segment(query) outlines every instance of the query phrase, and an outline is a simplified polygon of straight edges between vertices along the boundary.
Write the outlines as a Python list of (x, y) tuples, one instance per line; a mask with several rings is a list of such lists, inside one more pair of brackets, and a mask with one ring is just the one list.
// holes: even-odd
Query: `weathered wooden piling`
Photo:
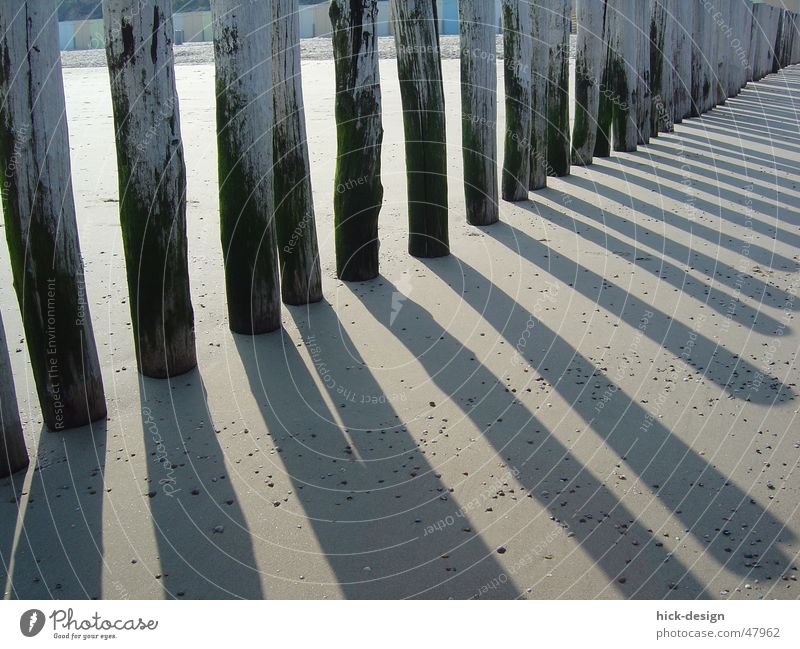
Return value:
[(115, 128), (120, 201), (120, 215), (126, 264), (134, 339), (139, 371), (149, 377), (164, 378), (185, 373), (196, 366), (194, 325), (189, 282), (186, 223), (186, 175), (172, 53), (173, 24), (170, 0), (143, 0), (133, 4), (126, 0), (103, 0), (106, 46)]
[(337, 157), (334, 200), (335, 238), (337, 277), (345, 281), (364, 281), (375, 278), (379, 271), (379, 253), (378, 222), (383, 200), (383, 187), (381, 179), (381, 155), (383, 136), (379, 63), (376, 22), (378, 13), (377, 0), (353, 3), (349, 0), (332, 0), (330, 9), (336, 80)]
[(650, 70), (651, 61), (650, 42), (651, 7), (649, 2), (639, 1), (635, 3), (635, 26), (637, 46), (636, 61), (637, 85), (636, 97), (638, 144), (647, 144), (650, 140), (652, 129), (651, 111), (652, 106)]
[(730, 52), (731, 59), (728, 80), (728, 96), (733, 97), (737, 95), (745, 83), (745, 69), (747, 56), (743, 36), (745, 32), (746, 14), (748, 9), (746, 1), (741, 0), (731, 0), (731, 23)]
[(703, 0), (695, 0), (694, 9), (692, 56), (692, 116), (699, 116), (713, 108), (716, 95), (715, 88), (716, 68), (711, 61), (716, 61), (714, 53), (716, 46), (715, 24)]
[(546, 4), (537, 1), (529, 3), (530, 18), (532, 38), (531, 79), (531, 101), (530, 174), (529, 189), (537, 190), (547, 186), (548, 171), (547, 154), (548, 126), (548, 101), (550, 58), (549, 12)]
[(635, 151), (638, 143), (638, 133), (637, 122), (639, 111), (636, 100), (638, 83), (636, 63), (637, 49), (637, 38), (635, 26), (635, 3), (639, 0), (609, 0), (609, 10), (616, 11), (616, 18), (613, 22), (614, 27), (609, 47), (608, 68), (613, 90), (613, 146), (615, 151)]
[[(11, 368), (2, 316), (0, 313), (0, 478), (4, 478), (28, 466), (29, 462), (19, 413), (16, 393)], [(0, 23), (3, 27), (8, 28), (1, 17)]]
[(743, 19), (741, 33), (739, 37), (741, 41), (741, 49), (739, 54), (740, 76), (740, 89), (744, 87), (748, 82), (752, 80), (752, 71), (751, 54), (753, 23), (753, 3), (749, 0), (742, 0), (742, 5)]
[(531, 147), (530, 138), (532, 131), (532, 95), (531, 62), (533, 58), (531, 20), (530, 7), (525, 0), (502, 0), (504, 63), (504, 79), (506, 103), (506, 119), (504, 157), (502, 172), (502, 198), (507, 201), (521, 201), (527, 199), (530, 182)]
[(603, 36), (603, 29), (607, 0), (577, 0), (576, 10), (577, 26), (577, 37), (575, 71), (575, 115), (572, 138), (572, 163), (578, 165), (587, 165), (592, 163), (596, 141), (598, 114), (601, 86), (607, 52)]
[(775, 49), (777, 41), (781, 9), (765, 3), (755, 3), (753, 9), (753, 26), (751, 44), (751, 62), (753, 70), (753, 80), (757, 81), (773, 71), (775, 58)]
[[(497, 154), (497, 101), (496, 26), (495, 3), (483, 0), (460, 0), (459, 6), (462, 119), (462, 140), (466, 210), (467, 223), (481, 227), (499, 221)], [(528, 177), (523, 180), (527, 192)], [(530, 12), (527, 6), (523, 10), (530, 16)], [(526, 38), (531, 41), (530, 31)]]
[(603, 25), (603, 41), (605, 45), (603, 69), (600, 85), (600, 93), (595, 141), (594, 157), (609, 157), (611, 149), (611, 140), (614, 105), (617, 100), (615, 96), (616, 91), (610, 63), (612, 52), (612, 44), (617, 18), (617, 9), (613, 0), (606, 0), (605, 14)]
[(692, 40), (694, 12), (689, 2), (688, 6), (684, 4), (685, 0), (676, 0), (673, 5), (678, 14), (673, 31), (674, 35), (675, 48), (673, 54), (673, 62), (674, 114), (674, 122), (680, 122), (691, 115), (692, 54)]
[(776, 42), (775, 57), (773, 71), (776, 72), (790, 65), (791, 65), (791, 55), (795, 30), (793, 24), (791, 11), (786, 10), (780, 10), (779, 25)]
[(800, 14), (796, 12), (791, 12), (791, 24), (793, 32), (792, 41), (792, 48), (790, 56), (791, 64), (795, 64), (800, 63)]
[(237, 333), (252, 335), (277, 330), (280, 326), (280, 295), (272, 188), (272, 137), (271, 15), (268, 4), (245, 2), (238, 0), (215, 0), (211, 2), (216, 74), (216, 122), (218, 153), (218, 183), (220, 222), (230, 329)]
[[(4, 171), (0, 190), (14, 286), (21, 311), (30, 361), (45, 423), (53, 432), (84, 425), (107, 416), (104, 392), (86, 292), (71, 178), (70, 151), (59, 46), (57, 17), (52, 5), (42, 1), (6, 0), (0, 13), (0, 162)], [(9, 436), (13, 443), (12, 403), (8, 402)], [(16, 451), (11, 458), (18, 463)]]
[(441, 68), (438, 28), (435, 4), (429, 0), (391, 0), (404, 125), (409, 211), (409, 254), (419, 257), (439, 257), (449, 255), (447, 162), (444, 95)]
[(716, 94), (715, 105), (723, 105), (727, 100), (730, 69), (731, 49), (731, 0), (714, 0), (715, 8), (715, 32), (717, 41), (716, 50)]
[(651, 115), (653, 136), (660, 132), (670, 132), (673, 127), (675, 111), (674, 106), (675, 97), (673, 71), (675, 22), (671, 9), (671, 0), (652, 0), (651, 27)]
[[(281, 278), (281, 293), (283, 301), (290, 305), (302, 305), (322, 300), (321, 271), (317, 238), (302, 88), (299, 11), (298, 0), (272, 0), (272, 67), (274, 120), (273, 143), (274, 167), (274, 209)], [(239, 0), (243, 4), (253, 0)]]
[(548, 102), (548, 151), (547, 162), (549, 175), (560, 177), (569, 175), (571, 158), (570, 107), (569, 78), (569, 44), (571, 13), (571, 0), (544, 0), (550, 8), (550, 48)]

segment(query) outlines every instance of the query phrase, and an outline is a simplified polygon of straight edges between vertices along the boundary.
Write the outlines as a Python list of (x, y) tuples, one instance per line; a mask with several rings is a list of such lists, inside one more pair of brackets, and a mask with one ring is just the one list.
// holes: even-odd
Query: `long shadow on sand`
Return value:
[[(646, 213), (656, 220), (677, 228), (744, 257), (743, 251), (747, 251), (747, 258), (768, 268), (783, 267), (796, 269), (797, 262), (747, 240), (735, 237), (685, 216), (666, 210), (663, 205), (645, 200), (630, 191), (624, 192), (614, 188), (603, 182), (595, 182), (576, 176), (570, 178), (568, 182), (622, 205), (641, 212), (640, 206), (646, 207)], [(623, 168), (597, 164), (592, 167), (594, 173), (602, 174), (649, 190), (648, 195), (663, 196), (687, 204), (690, 200), (693, 208), (711, 215), (724, 218), (728, 217), (732, 211), (676, 189), (668, 187), (656, 180), (648, 180), (638, 174), (629, 172)], [(707, 268), (715, 269), (722, 283), (737, 286), (740, 282), (740, 270), (713, 257), (671, 240), (667, 243), (662, 235), (663, 245), (655, 246), (683, 263), (690, 259)], [(751, 276), (747, 276), (747, 282), (755, 287), (754, 299), (776, 306), (783, 306), (787, 300), (785, 292)], [(637, 228), (636, 224), (604, 211), (604, 218), (617, 230)], [(575, 209), (582, 214), (582, 209)], [(658, 236), (653, 233), (649, 237)]]
[[(642, 172), (641, 163), (652, 165), (653, 171), (644, 172), (681, 185), (689, 185), (691, 191), (687, 193), (685, 188), (681, 197), (681, 191), (668, 186), (660, 186), (666, 195), (680, 198), (685, 202), (695, 203), (694, 190), (698, 189), (707, 193), (717, 192), (720, 198), (734, 202), (740, 207), (740, 211), (724, 210), (715, 207), (714, 214), (733, 224), (795, 246), (800, 245), (800, 235), (778, 226), (774, 222), (787, 218), (778, 218), (777, 214), (796, 214), (800, 222), (800, 213), (787, 207), (785, 198), (773, 187), (772, 199), (783, 203), (779, 205), (772, 205), (753, 199), (753, 184), (746, 188), (741, 185), (733, 185), (723, 168), (705, 169), (695, 163), (697, 158), (685, 158), (677, 159), (654, 153), (654, 151), (661, 151), (667, 154), (680, 155), (679, 150), (662, 144), (657, 145), (649, 144), (646, 152), (628, 154), (630, 158), (619, 158), (615, 160), (619, 167), (626, 169), (625, 179), (635, 185), (640, 176), (636, 172)], [(685, 176), (688, 170), (695, 176), (709, 177), (713, 184), (701, 182), (694, 178), (689, 182)], [(762, 204), (762, 212), (755, 212), (757, 202)], [(791, 198), (800, 204), (800, 197)], [(673, 141), (677, 147), (682, 146), (680, 142)], [(709, 164), (717, 165), (717, 157), (714, 162)], [(746, 185), (747, 179), (740, 182)], [(732, 187), (726, 191), (725, 186)]]
[[(535, 209), (538, 216), (550, 223), (571, 232), (605, 249), (629, 263), (634, 267), (649, 273), (673, 287), (673, 291), (684, 293), (723, 316), (727, 317), (745, 327), (766, 335), (773, 335), (784, 325), (770, 315), (737, 300), (727, 293), (705, 283), (694, 279), (681, 268), (665, 260), (662, 255), (680, 259), (680, 251), (684, 247), (662, 237), (657, 237), (657, 243), (651, 243), (653, 237), (637, 232), (639, 238), (634, 237), (634, 245), (610, 235), (607, 229), (602, 229), (576, 219), (558, 209), (560, 204), (550, 200), (551, 190), (540, 190), (536, 196)], [(602, 209), (572, 198), (570, 208), (577, 209), (581, 215), (607, 225), (616, 218), (603, 213)], [(621, 220), (620, 228), (636, 231), (635, 226), (630, 222)], [(646, 241), (648, 247), (654, 247), (658, 254), (651, 254), (647, 249), (639, 245), (642, 240)], [(681, 260), (694, 266), (698, 263), (690, 257)], [(602, 216), (592, 217), (598, 211)], [(733, 302), (737, 308), (731, 310)], [(665, 249), (658, 249), (660, 243)]]
[[(486, 229), (486, 233), (532, 264), (542, 269), (621, 321), (638, 330), (645, 312), (653, 314), (648, 317), (648, 326), (642, 331), (643, 335), (670, 352), (686, 366), (688, 371), (713, 382), (734, 398), (771, 405), (794, 399), (796, 395), (792, 388), (702, 334), (700, 325), (693, 329), (652, 305), (642, 302), (614, 283), (557, 252), (524, 232), (506, 223), (497, 227)], [(532, 212), (536, 213), (536, 203), (520, 203)]]
[[(296, 319), (303, 342), (298, 345), (286, 336), (235, 337), (238, 350), (268, 432), (280, 450), (279, 462), (290, 479), (303, 510), (292, 514), (308, 521), (343, 594), (349, 599), (440, 598), (471, 598), (485, 585), (497, 582), (504, 572), (469, 518), (474, 509), (452, 494), (409, 431), (409, 426), (433, 426), (422, 417), (412, 421), (403, 421), (391, 403), (407, 399), (407, 393), (386, 395), (328, 304), (322, 303), (289, 312), (307, 314), (305, 323)], [(516, 598), (519, 594), (510, 580), (505, 580), (489, 593), (496, 598)], [(305, 349), (305, 359), (297, 349)], [(309, 424), (309, 411), (315, 415)]]
[[(96, 599), (102, 596), (103, 562), (102, 520), (107, 429), (106, 421), (61, 433), (51, 433), (44, 427), (40, 433), (36, 457), (32, 459), (30, 491), (25, 509), (18, 513), (22, 518), (20, 535), (13, 553), (13, 570), (8, 589), (12, 597), (30, 599)], [(11, 550), (9, 540), (13, 535), (17, 517), (9, 515), (2, 518), (4, 549), (3, 563), (8, 567)], [(16, 508), (17, 504), (3, 503), (2, 508)], [(16, 477), (15, 488), (21, 486)]]
[[(778, 565), (781, 575), (790, 562), (777, 546), (777, 542), (791, 542), (794, 536), (784, 528), (784, 524), (731, 482), (711, 464), (659, 422), (658, 418), (624, 393), (609, 376), (478, 271), (459, 259), (448, 258), (429, 262), (427, 266), (445, 281), (511, 345), (517, 346), (521, 332), (526, 331), (533, 318), (535, 343), (526, 346), (521, 352), (525, 360), (580, 416), (597, 436), (620, 456), (624, 462), (700, 543), (707, 544), (708, 552), (721, 564), (744, 577), (759, 576), (758, 567)], [(505, 242), (522, 241), (518, 232), (506, 225), (486, 230)], [(762, 555), (757, 566), (740, 558), (753, 541)], [(429, 314), (420, 315), (418, 306), (416, 320), (422, 319), (436, 333), (436, 325)]]
[(201, 374), (196, 371), (167, 381), (140, 378), (140, 393), (144, 439), (147, 458), (148, 484), (143, 499), (149, 503), (159, 554), (161, 570), (160, 582), (166, 597), (191, 599), (262, 598), (261, 577), (254, 558), (252, 536), (230, 479), (221, 439), (212, 421)]
[[(529, 529), (536, 517), (547, 514), (564, 528), (541, 552), (549, 551), (554, 562), (550, 572), (574, 560), (573, 552), (586, 554), (606, 576), (609, 581), (590, 596), (609, 597), (618, 589), (627, 598), (704, 597), (708, 595), (686, 566), (671, 558), (658, 537), (658, 532), (647, 528), (610, 489), (553, 435), (518, 395), (531, 391), (530, 386), (538, 386), (533, 377), (524, 379), (527, 384), (514, 385), (507, 376), (498, 376), (481, 363), (474, 351), (452, 336), (428, 311), (405, 295), (402, 308), (393, 324), (386, 323), (386, 303), (403, 292), (387, 279), (364, 285), (362, 290), (350, 287), (378, 322), (408, 350), (424, 368), (432, 381), (482, 434), (502, 460), (517, 471), (516, 479), (535, 502), (532, 512), (526, 502), (519, 504), (521, 521), (532, 518), (507, 544), (512, 551), (523, 555), (543, 541)], [(565, 583), (553, 597), (569, 597), (575, 584)], [(458, 266), (454, 257), (448, 261), (431, 262), (428, 267), (438, 273), (442, 264)], [(501, 318), (511, 314), (497, 311), (494, 316)], [(456, 369), (465, 365), (472, 368), (467, 372)]]

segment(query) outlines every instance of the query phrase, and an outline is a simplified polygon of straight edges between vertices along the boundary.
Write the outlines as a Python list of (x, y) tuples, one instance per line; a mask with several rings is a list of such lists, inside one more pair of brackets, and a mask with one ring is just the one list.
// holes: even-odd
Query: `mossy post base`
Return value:
[(23, 435), (23, 431), (19, 414), (17, 398), (12, 375), (2, 316), (0, 316), (0, 478), (4, 478), (28, 466), (29, 460)]
[(548, 169), (547, 154), (548, 142), (548, 105), (550, 56), (549, 33), (550, 17), (548, 8), (543, 2), (530, 2), (529, 7), (530, 13), (532, 40), (531, 77), (531, 127), (530, 146), (531, 152), (529, 189), (533, 191), (547, 187)]
[(513, 202), (527, 200), (530, 181), (530, 170), (531, 156), (529, 135), (532, 131), (531, 110), (532, 99), (531, 70), (530, 62), (533, 58), (530, 20), (531, 16), (529, 5), (523, 0), (502, 0), (504, 57), (504, 76), (506, 112), (504, 159), (502, 173), (502, 196), (504, 200)]
[(448, 192), (445, 111), (438, 29), (435, 3), (430, 0), (392, 0), (391, 3), (403, 113), (408, 192), (409, 240), (409, 253), (415, 257), (429, 258), (449, 255), (448, 210)]
[[(58, 36), (58, 25), (52, 3), (4, 0), (0, 16), (0, 162), (3, 170), (2, 204), (14, 286), (22, 315), (28, 351), (44, 421), (50, 430), (59, 431), (93, 422), (106, 416), (104, 391), (87, 298), (71, 180), (70, 153)], [(8, 418), (17, 406), (8, 403)]]
[(170, 0), (144, 0), (136, 4), (126, 0), (103, 0), (106, 46), (115, 127), (120, 201), (120, 214), (134, 338), (139, 371), (147, 377), (166, 378), (188, 372), (196, 366), (195, 337), (189, 280), (186, 223), (186, 175), (173, 63), (172, 42), (174, 32)]
[(383, 136), (379, 63), (376, 22), (378, 13), (377, 0), (354, 3), (349, 0), (332, 0), (330, 8), (336, 79), (336, 115), (338, 148), (334, 195), (335, 239), (337, 276), (344, 281), (365, 281), (377, 277), (379, 270), (379, 255), (378, 222), (383, 200), (383, 188), (381, 180), (381, 153)]
[(483, 0), (460, 0), (459, 7), (461, 51), (462, 142), (467, 223), (482, 227), (499, 221), (497, 163), (497, 82), (495, 29), (496, 21), (494, 3)]
[(576, 49), (575, 116), (572, 139), (572, 163), (576, 165), (588, 165), (592, 162), (596, 141), (598, 113), (600, 98), (601, 83), (607, 53), (603, 35), (603, 28), (607, 0), (577, 0), (577, 45)]
[(570, 109), (569, 76), (569, 49), (571, 0), (546, 0), (550, 10), (550, 54), (549, 67), (548, 114), (547, 157), (549, 175), (560, 177), (569, 175), (571, 158)]
[(280, 327), (280, 297), (272, 187), (272, 142), (270, 138), (272, 123), (271, 42), (270, 26), (272, 17), (264, 3), (244, 3), (239, 0), (213, 0), (212, 5), (216, 78), (216, 120), (218, 152), (220, 227), (224, 258), (229, 326), (233, 332), (252, 335), (274, 331)]
[(281, 275), (281, 291), (284, 303), (291, 305), (300, 305), (317, 302), (322, 299), (321, 271), (316, 229), (302, 89), (299, 14), (298, 0), (273, 0), (272, 69), (274, 108), (274, 187), (276, 228)]

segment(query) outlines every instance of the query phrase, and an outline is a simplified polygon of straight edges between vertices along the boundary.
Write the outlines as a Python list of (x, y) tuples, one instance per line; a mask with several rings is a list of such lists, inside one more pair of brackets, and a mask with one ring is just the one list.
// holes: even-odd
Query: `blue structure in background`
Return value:
[(459, 25), (458, 4), (457, 0), (442, 0), (442, 17), (441, 15), (442, 31), (442, 35), (459, 35)]

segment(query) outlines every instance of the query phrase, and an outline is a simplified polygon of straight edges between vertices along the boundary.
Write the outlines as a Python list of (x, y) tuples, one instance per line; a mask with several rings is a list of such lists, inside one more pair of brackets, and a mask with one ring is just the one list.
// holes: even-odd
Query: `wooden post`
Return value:
[(194, 325), (189, 283), (186, 224), (186, 175), (172, 52), (173, 24), (170, 0), (142, 0), (133, 4), (127, 0), (103, 0), (107, 60), (110, 74), (112, 104), (115, 124), (121, 222), (134, 338), (139, 371), (147, 377), (164, 378), (185, 373), (196, 366)]
[(549, 175), (560, 177), (569, 175), (571, 154), (569, 78), (569, 45), (571, 10), (571, 0), (543, 0), (550, 8), (550, 48), (548, 102), (548, 131), (547, 135), (548, 151), (547, 162)]
[(502, 173), (502, 198), (507, 201), (521, 201), (527, 199), (530, 182), (530, 165), (531, 161), (530, 138), (532, 131), (532, 95), (531, 62), (533, 58), (532, 48), (530, 8), (525, 0), (503, 0), (504, 79), (506, 102), (505, 152)]
[(577, 40), (575, 70), (575, 116), (572, 139), (572, 163), (578, 165), (590, 165), (592, 161), (596, 143), (598, 114), (601, 86), (607, 53), (607, 47), (603, 37), (603, 30), (607, 0), (577, 0), (576, 12), (577, 22)]
[(496, 26), (495, 3), (483, 0), (459, 0), (461, 52), (462, 142), (467, 223), (481, 227), (499, 221), (497, 163), (497, 103)]
[(250, 335), (269, 332), (280, 328), (280, 299), (272, 189), (271, 15), (267, 4), (235, 0), (215, 0), (211, 3), (216, 73), (216, 118), (218, 157), (220, 226), (224, 258), (229, 324), (233, 332)]
[(792, 38), (792, 47), (790, 55), (790, 62), (792, 65), (800, 63), (800, 13), (792, 12), (791, 15), (791, 28), (793, 33)]
[(638, 142), (638, 132), (637, 123), (639, 111), (636, 102), (637, 89), (638, 85), (636, 60), (637, 52), (637, 40), (635, 28), (635, 3), (641, 0), (610, 0), (609, 7), (617, 12), (610, 47), (608, 67), (613, 85), (613, 146), (615, 151), (636, 151)]
[(611, 150), (611, 137), (614, 107), (616, 100), (614, 79), (610, 65), (612, 54), (612, 44), (617, 18), (617, 9), (613, 0), (606, 0), (605, 14), (603, 28), (603, 41), (605, 45), (603, 72), (603, 76), (601, 77), (595, 148), (594, 157), (609, 157)]
[(637, 88), (636, 95), (638, 144), (646, 144), (650, 141), (652, 130), (651, 114), (652, 106), (650, 72), (651, 57), (650, 44), (651, 7), (649, 2), (639, 0), (635, 4), (635, 24), (634, 28), (636, 33), (637, 49), (636, 57), (637, 65)]
[(377, 26), (378, 5), (376, 0), (354, 3), (349, 0), (332, 0), (330, 8), (336, 79), (336, 113), (338, 150), (335, 180), (334, 207), (337, 276), (344, 281), (365, 281), (377, 277), (379, 270), (379, 254), (378, 221), (384, 193), (381, 177), (381, 155), (383, 136)]
[(53, 431), (84, 425), (107, 416), (104, 391), (87, 298), (71, 180), (70, 151), (60, 57), (57, 18), (52, 4), (38, 0), (6, 0), (0, 13), (0, 161), (1, 169), (0, 188), (13, 280), (23, 320), (27, 345), (44, 422)]
[(731, 40), (730, 33), (731, 0), (715, 0), (716, 9), (715, 16), (715, 31), (717, 40), (716, 59), (717, 63), (716, 76), (716, 105), (723, 105), (728, 99), (728, 77), (730, 70), (730, 44)]
[(706, 3), (702, 0), (696, 0), (695, 6), (693, 27), (695, 36), (693, 40), (692, 55), (692, 114), (696, 116), (701, 115), (713, 108), (716, 96), (715, 87), (716, 67), (712, 67), (712, 63), (715, 59), (714, 50), (716, 49), (715, 24), (706, 7)]
[(673, 85), (675, 93), (674, 106), (674, 114), (675, 122), (680, 122), (691, 115), (692, 51), (692, 41), (694, 12), (691, 3), (684, 5), (685, 0), (678, 0), (672, 4), (678, 14), (674, 28), (674, 39), (675, 43)]
[[(275, 224), (280, 262), (282, 299), (288, 305), (300, 305), (317, 302), (322, 299), (321, 271), (311, 181), (302, 87), (299, 12), (298, 0), (272, 0), (273, 31), (272, 36), (272, 66), (274, 121), (273, 143), (274, 169)], [(253, 0), (240, 0), (243, 4)]]
[[(2, 317), (0, 314), (0, 478), (4, 478), (28, 466), (29, 460), (25, 444), (9, 357)], [(9, 27), (0, 17), (0, 23), (5, 28)], [(7, 30), (2, 33), (7, 35)]]
[(756, 67), (758, 64), (758, 53), (760, 48), (763, 35), (762, 29), (760, 25), (760, 21), (762, 8), (761, 3), (751, 3), (751, 23), (750, 46), (750, 63), (747, 81), (757, 81)]
[(651, 47), (651, 61), (652, 103), (651, 114), (653, 134), (660, 132), (669, 132), (673, 129), (675, 95), (673, 82), (674, 40), (674, 33), (675, 21), (670, 15), (670, 0), (652, 0)]
[(791, 54), (793, 46), (794, 29), (791, 12), (784, 10), (780, 11), (779, 25), (775, 55), (774, 72), (791, 65)]
[(731, 0), (731, 24), (732, 30), (730, 44), (730, 51), (731, 55), (728, 94), (729, 97), (737, 96), (744, 84), (747, 53), (744, 36), (747, 8), (745, 0)]
[(432, 0), (391, 0), (404, 125), (408, 191), (409, 239), (409, 254), (418, 257), (439, 257), (449, 255), (448, 212), (448, 186), (444, 94), (442, 79), (437, 18), (435, 4)]
[(740, 36), (742, 47), (740, 58), (741, 71), (740, 76), (740, 89), (744, 87), (748, 82), (752, 80), (752, 71), (751, 54), (753, 23), (753, 3), (748, 0), (742, 0), (742, 7), (743, 17), (742, 28)]
[(530, 174), (529, 189), (533, 191), (547, 187), (548, 167), (547, 157), (548, 139), (548, 103), (550, 58), (549, 13), (544, 2), (529, 2), (530, 19), (532, 39), (531, 74), (531, 125), (530, 148)]
[(781, 9), (765, 3), (758, 3), (754, 5), (753, 42), (753, 80), (757, 81), (773, 71), (775, 53)]

